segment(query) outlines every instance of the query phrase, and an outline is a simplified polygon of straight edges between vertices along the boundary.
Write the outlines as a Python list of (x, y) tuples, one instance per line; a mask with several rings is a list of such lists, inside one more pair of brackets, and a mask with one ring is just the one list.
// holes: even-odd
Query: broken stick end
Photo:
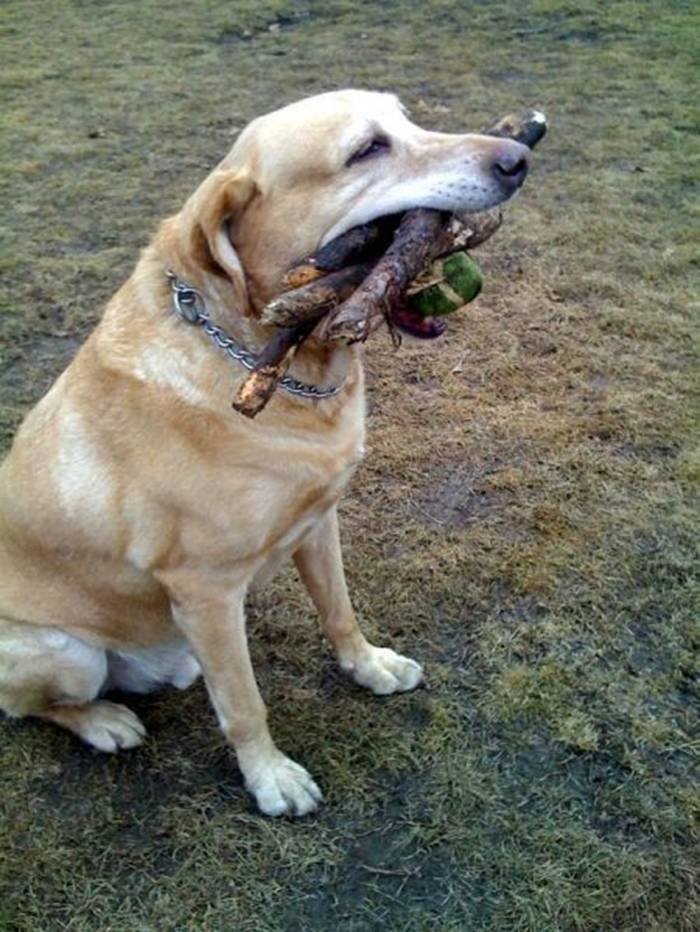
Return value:
[(232, 407), (241, 414), (251, 419), (263, 410), (274, 393), (281, 376), (278, 366), (265, 366), (252, 372), (242, 384), (232, 402)]

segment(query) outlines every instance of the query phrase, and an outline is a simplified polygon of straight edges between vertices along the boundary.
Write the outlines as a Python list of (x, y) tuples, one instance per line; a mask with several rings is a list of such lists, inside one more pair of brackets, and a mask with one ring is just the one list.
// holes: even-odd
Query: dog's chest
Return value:
[(278, 527), (282, 532), (277, 539), (274, 550), (287, 550), (293, 547), (338, 500), (344, 492), (365, 452), (362, 439), (358, 437), (351, 445), (330, 454), (327, 450), (304, 464), (297, 464), (296, 481), (289, 484), (282, 511), (285, 518)]

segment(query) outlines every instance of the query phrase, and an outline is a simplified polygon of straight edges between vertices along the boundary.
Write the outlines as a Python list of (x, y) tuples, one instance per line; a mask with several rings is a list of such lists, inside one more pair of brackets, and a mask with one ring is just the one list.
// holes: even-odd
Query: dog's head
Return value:
[(475, 134), (459, 135), (426, 131), (410, 121), (397, 98), (390, 94), (345, 89), (302, 100), (253, 121), (241, 134), (230, 153), (189, 200), (186, 210), (192, 222), (192, 242), (201, 262), (232, 277), (241, 275), (241, 263), (257, 298), (264, 301), (275, 291), (281, 275), (297, 260), (345, 230), (378, 217), (416, 207), (475, 212), (495, 206), (515, 193), (526, 176), (529, 150), (517, 142)]

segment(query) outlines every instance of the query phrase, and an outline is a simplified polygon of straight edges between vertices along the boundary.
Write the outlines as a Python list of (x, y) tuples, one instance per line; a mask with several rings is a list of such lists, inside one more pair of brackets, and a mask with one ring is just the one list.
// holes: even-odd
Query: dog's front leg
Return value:
[(246, 787), (254, 796), (260, 809), (268, 815), (303, 815), (315, 809), (322, 798), (320, 791), (306, 770), (284, 755), (275, 745), (267, 725), (267, 713), (255, 679), (247, 643), (244, 608), (245, 586), (227, 591), (219, 590), (215, 581), (181, 570), (160, 575), (171, 596), (174, 619), (189, 641), (202, 666), (209, 693), (223, 732), (235, 749)]
[(349, 599), (344, 573), (338, 527), (337, 510), (333, 506), (306, 537), (294, 555), (294, 561), (320, 615), (323, 630), (334, 648), (342, 669), (350, 673), (356, 682), (379, 695), (411, 690), (421, 682), (423, 670), (419, 664), (387, 648), (376, 647), (369, 643), (361, 632)]

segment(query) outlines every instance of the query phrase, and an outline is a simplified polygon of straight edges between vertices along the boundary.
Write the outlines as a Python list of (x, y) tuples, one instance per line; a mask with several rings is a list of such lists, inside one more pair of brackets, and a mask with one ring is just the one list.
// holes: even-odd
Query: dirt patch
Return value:
[(451, 527), (463, 527), (471, 522), (486, 518), (494, 513), (506, 511), (514, 496), (512, 492), (490, 488), (484, 480), (497, 474), (501, 469), (496, 466), (459, 465), (448, 476), (441, 479), (432, 478), (428, 489), (424, 495), (411, 503), (410, 509), (416, 517), (440, 526)]

